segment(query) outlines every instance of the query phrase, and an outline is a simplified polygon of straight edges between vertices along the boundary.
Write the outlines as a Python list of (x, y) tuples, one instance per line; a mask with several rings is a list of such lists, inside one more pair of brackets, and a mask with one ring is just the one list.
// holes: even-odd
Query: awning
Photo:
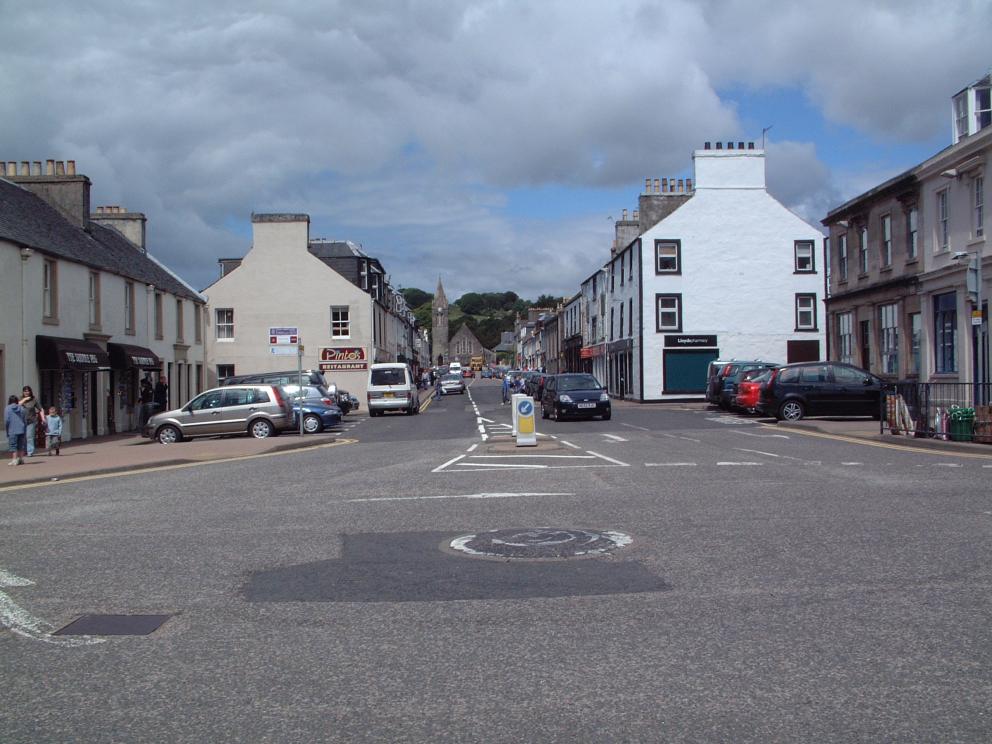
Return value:
[(161, 361), (153, 351), (143, 347), (125, 344), (107, 343), (111, 367), (116, 370), (137, 369), (161, 369)]
[(74, 370), (89, 371), (110, 367), (110, 361), (107, 353), (96, 344), (85, 340), (44, 336), (38, 335), (36, 339), (36, 358), (39, 370)]

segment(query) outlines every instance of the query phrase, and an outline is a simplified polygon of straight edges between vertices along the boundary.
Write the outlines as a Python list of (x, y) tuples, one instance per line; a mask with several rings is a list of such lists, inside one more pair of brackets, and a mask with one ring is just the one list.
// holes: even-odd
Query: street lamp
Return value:
[[(952, 256), (952, 260), (956, 261), (969, 260), (966, 278), (966, 288), (974, 304), (971, 316), (971, 326), (977, 326), (977, 332), (972, 333), (973, 345), (973, 353), (976, 360), (975, 387), (975, 404), (985, 403), (984, 388), (986, 363), (984, 352), (984, 328), (982, 286), (982, 256), (980, 251), (971, 252), (965, 251), (957, 251)], [(975, 282), (972, 290), (972, 282)]]

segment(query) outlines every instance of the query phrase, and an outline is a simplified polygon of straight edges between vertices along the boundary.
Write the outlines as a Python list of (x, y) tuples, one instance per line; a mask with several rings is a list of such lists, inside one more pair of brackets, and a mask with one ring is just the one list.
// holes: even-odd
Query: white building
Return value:
[(0, 381), (4, 403), (10, 394), (19, 394), (23, 385), (30, 385), (44, 406), (58, 406), (64, 413), (67, 440), (135, 430), (139, 423), (139, 379), (145, 375), (169, 380), (169, 405), (179, 405), (204, 387), (203, 297), (145, 251), (145, 215), (105, 206), (90, 214), (90, 180), (75, 173), (75, 163), (49, 160), (43, 172), (41, 161), (16, 163), (0, 163)]
[[(593, 372), (609, 385), (610, 392), (646, 402), (703, 395), (708, 362), (720, 358), (759, 359), (783, 363), (821, 359), (825, 349), (820, 307), (823, 291), (823, 268), (816, 258), (822, 234), (766, 192), (764, 151), (741, 143), (707, 147), (693, 153), (695, 190), (689, 182), (661, 189), (657, 221), (648, 220), (637, 239), (617, 249), (608, 263), (582, 285), (588, 321), (584, 355), (593, 359)], [(667, 195), (673, 198), (670, 204), (661, 204)]]
[(296, 347), (282, 334), (272, 334), (276, 329), (293, 330), (304, 347), (303, 368), (323, 370), (328, 381), (357, 394), (366, 388), (368, 364), (375, 362), (406, 361), (416, 368), (422, 343), (417, 343), (413, 316), (401, 294), (391, 289), (381, 264), (350, 242), (310, 240), (308, 214), (253, 214), (253, 245), (243, 259), (221, 259), (222, 277), (205, 289), (212, 326), (208, 335), (207, 356), (211, 382), (230, 375), (297, 369)]

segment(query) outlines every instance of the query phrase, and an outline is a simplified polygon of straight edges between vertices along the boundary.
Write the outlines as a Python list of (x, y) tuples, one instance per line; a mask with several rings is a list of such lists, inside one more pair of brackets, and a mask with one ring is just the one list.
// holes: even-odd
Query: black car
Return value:
[(771, 378), (762, 389), (757, 407), (760, 412), (780, 420), (796, 421), (808, 416), (871, 416), (877, 419), (880, 415), (880, 398), (884, 385), (883, 381), (869, 372), (847, 364), (836, 362), (806, 362), (787, 365), (771, 371)]
[(543, 395), (546, 381), (550, 377), (546, 373), (538, 371), (528, 372), (525, 381), (525, 392), (536, 400), (541, 400)]
[(576, 373), (546, 376), (541, 400), (542, 418), (550, 418), (557, 420), (570, 416), (581, 416), (585, 417), (602, 416), (603, 420), (609, 420), (611, 416), (611, 405), (609, 395), (605, 388), (593, 375)]

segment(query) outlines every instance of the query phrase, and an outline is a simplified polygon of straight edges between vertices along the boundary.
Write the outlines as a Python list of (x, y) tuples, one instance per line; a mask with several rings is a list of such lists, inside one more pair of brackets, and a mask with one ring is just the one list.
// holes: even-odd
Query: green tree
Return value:
[(434, 295), (417, 288), (403, 288), (401, 292), (410, 308), (417, 308), (425, 303), (430, 303), (433, 299)]

